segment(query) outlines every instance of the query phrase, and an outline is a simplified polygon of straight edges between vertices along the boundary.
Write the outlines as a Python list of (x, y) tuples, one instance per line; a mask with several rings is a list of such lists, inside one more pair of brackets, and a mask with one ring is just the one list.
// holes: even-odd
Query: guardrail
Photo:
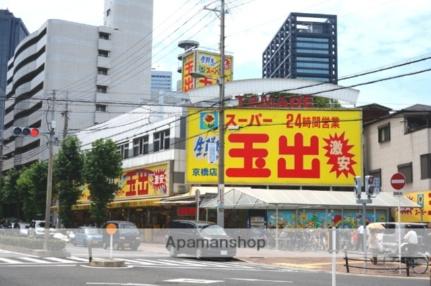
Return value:
[[(392, 272), (399, 271), (405, 271), (407, 277), (411, 276), (410, 275), (410, 261), (411, 260), (407, 259), (401, 263), (400, 262), (399, 260), (395, 260), (391, 261), (391, 265), (395, 264), (398, 265), (397, 267), (393, 266), (384, 265), (384, 267), (375, 267), (373, 266), (377, 265), (377, 261), (378, 261), (376, 257), (367, 258), (367, 257), (363, 252), (363, 258), (357, 258), (349, 257), (348, 252), (349, 251), (345, 251), (344, 258), (345, 264), (344, 264), (347, 273), (350, 273), (350, 268), (362, 269), (367, 270), (392, 271)], [(357, 261), (364, 262), (363, 266), (349, 264), (349, 261)], [(404, 267), (400, 267), (401, 264), (405, 265)], [(374, 267), (368, 267), (368, 265), (372, 266)], [(374, 264), (373, 262), (374, 259)]]

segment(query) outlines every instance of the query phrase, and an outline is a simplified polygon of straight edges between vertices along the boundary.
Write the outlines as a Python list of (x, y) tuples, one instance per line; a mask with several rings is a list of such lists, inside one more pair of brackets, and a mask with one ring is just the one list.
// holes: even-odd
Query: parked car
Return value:
[(91, 240), (91, 245), (96, 246), (102, 246), (103, 242), (103, 235), (101, 230), (97, 228), (91, 227), (81, 227), (75, 230), (73, 234), (73, 238), (71, 240), (72, 244), (77, 246), (79, 245), (83, 246), (87, 246)]
[[(166, 247), (171, 257), (175, 257), (180, 254), (191, 255), (199, 259), (202, 258), (221, 258), (232, 259), (236, 254), (236, 248), (231, 246), (226, 243), (222, 243), (222, 241), (228, 241), (230, 238), (223, 228), (218, 225), (212, 223), (200, 222), (189, 220), (174, 220), (170, 223), (168, 232), (166, 236)], [(180, 247), (180, 241), (183, 241), (187, 242), (187, 247)], [(190, 247), (189, 241), (195, 241), (195, 247)], [(216, 241), (217, 245), (214, 247)]]
[(116, 250), (128, 248), (132, 250), (137, 250), (140, 244), (141, 240), (140, 233), (135, 224), (131, 222), (127, 221), (116, 221), (107, 221), (103, 226), (103, 247), (106, 249), (110, 247), (110, 235), (106, 231), (107, 225), (112, 224), (116, 225), (117, 230), (113, 237), (113, 248)]
[[(30, 224), (28, 228), (28, 236), (37, 237), (45, 236), (44, 235), (45, 225), (45, 221), (43, 220), (33, 220)], [(54, 233), (54, 227), (51, 225), (50, 224), (49, 230), (50, 234)]]

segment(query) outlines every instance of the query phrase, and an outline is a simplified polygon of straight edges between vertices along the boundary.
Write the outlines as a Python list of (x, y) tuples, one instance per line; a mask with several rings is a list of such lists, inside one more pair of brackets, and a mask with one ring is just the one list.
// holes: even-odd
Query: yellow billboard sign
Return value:
[[(225, 109), (225, 148), (224, 152), (225, 164), (224, 172), (226, 184), (271, 185), (299, 185), (354, 186), (354, 176), (362, 176), (362, 113), (358, 110), (310, 110), (240, 109)], [(191, 109), (189, 113), (187, 127), (187, 140), (186, 177), (187, 183), (217, 183), (218, 173), (218, 151), (219, 147), (218, 132), (218, 112), (214, 111)]]
[[(219, 77), (219, 73), (221, 58), (220, 54), (201, 50), (194, 50), (183, 56), (182, 75), (182, 91), (186, 92), (194, 88), (198, 88), (217, 84), (217, 80)], [(224, 70), (225, 76), (225, 82), (232, 81), (233, 77), (233, 57), (228, 55), (225, 58)], [(202, 77), (194, 78), (191, 74), (193, 73), (198, 73), (202, 75)]]
[[(120, 188), (115, 195), (114, 201), (122, 201), (143, 198), (169, 196), (169, 163), (164, 163), (150, 166), (137, 167), (132, 169), (124, 170), (121, 178), (120, 179)], [(90, 203), (91, 199), (88, 187), (85, 187), (79, 200), (78, 199), (78, 204)]]
[[(405, 197), (418, 204), (422, 208), (401, 208), (400, 212), (401, 214), (401, 222), (431, 222), (431, 191), (424, 191), (422, 192), (409, 192), (405, 194)], [(393, 209), (393, 215), (396, 221), (398, 219), (397, 216), (398, 214), (397, 209)]]

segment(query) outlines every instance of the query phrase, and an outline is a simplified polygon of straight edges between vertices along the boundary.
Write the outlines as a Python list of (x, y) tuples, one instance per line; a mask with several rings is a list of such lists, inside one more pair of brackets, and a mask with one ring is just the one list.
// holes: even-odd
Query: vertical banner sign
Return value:
[(194, 79), (191, 75), (192, 72), (195, 72), (196, 68), (195, 58), (195, 54), (192, 52), (183, 57), (182, 74), (182, 90), (183, 92), (187, 92), (192, 89), (195, 88), (195, 84)]
[[(240, 109), (225, 109), (225, 183), (230, 184), (252, 185), (270, 184), (354, 186), (354, 176), (362, 176), (362, 146), (361, 142), (362, 126), (362, 113), (358, 110), (292, 110)], [(190, 109), (187, 125), (187, 140), (186, 179), (188, 183), (217, 183), (219, 142), (218, 133), (218, 115), (217, 111)], [(214, 161), (214, 147), (216, 152)]]

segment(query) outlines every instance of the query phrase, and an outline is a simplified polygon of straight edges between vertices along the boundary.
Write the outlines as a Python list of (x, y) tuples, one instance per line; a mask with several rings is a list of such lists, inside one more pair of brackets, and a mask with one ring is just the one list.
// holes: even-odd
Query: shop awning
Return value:
[(189, 200), (192, 202), (196, 201), (195, 200), (196, 192), (199, 190), (201, 196), (214, 195), (218, 194), (217, 193), (217, 188), (215, 187), (209, 186), (211, 187), (205, 186), (195, 186), (191, 188), (189, 192), (179, 195), (163, 198), (162, 202), (175, 201), (180, 201)]
[(108, 208), (120, 208), (139, 207), (158, 206), (160, 206), (160, 202), (161, 198), (146, 198), (142, 199), (133, 200), (121, 201), (115, 201), (108, 204)]
[[(108, 208), (124, 208), (141, 207), (156, 206), (160, 206), (160, 204), (161, 198), (146, 198), (142, 199), (130, 200), (118, 201), (114, 201), (108, 204)], [(72, 209), (75, 210), (85, 210), (90, 208), (90, 203), (86, 203), (82, 204), (78, 204), (73, 206)]]
[[(268, 209), (283, 208), (287, 209), (304, 208), (324, 208), (328, 207), (343, 208), (356, 208), (360, 206), (357, 202), (353, 192), (327, 191), (293, 190), (275, 190), (261, 189), (239, 188), (233, 188), (226, 191), (224, 199), (224, 209)], [(383, 192), (373, 199), (373, 203), (366, 206), (368, 207), (398, 207), (398, 197), (394, 197), (391, 192)], [(202, 202), (200, 208), (217, 208), (217, 198), (209, 200)], [(418, 207), (418, 205), (405, 197), (400, 197), (400, 203), (401, 207)]]

